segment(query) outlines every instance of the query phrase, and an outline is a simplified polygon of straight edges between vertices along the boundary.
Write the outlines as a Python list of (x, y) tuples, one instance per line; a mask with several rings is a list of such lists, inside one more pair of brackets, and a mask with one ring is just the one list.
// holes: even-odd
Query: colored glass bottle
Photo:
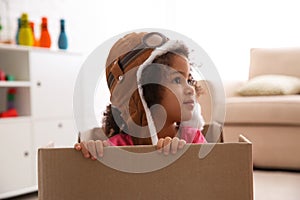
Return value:
[(38, 44), (37, 40), (35, 36), (34, 26), (34, 22), (30, 22), (30, 26), (33, 34), (33, 39), (34, 43), (33, 41), (33, 46), (38, 46)]
[(21, 25), (19, 35), (19, 44), (22, 45), (29, 46), (33, 46), (33, 38), (32, 31), (29, 25), (28, 16), (26, 13), (23, 13), (21, 17)]
[(18, 44), (20, 44), (19, 41), (19, 36), (21, 25), (21, 18), (18, 18), (17, 22), (18, 22), (17, 30), (15, 40), (16, 44), (20, 45)]
[(68, 43), (67, 36), (65, 30), (65, 21), (66, 20), (62, 19), (60, 21), (60, 33), (58, 41), (58, 45), (59, 49), (61, 49), (66, 50), (68, 47)]
[(15, 107), (15, 101), (16, 89), (14, 88), (12, 88), (8, 90), (7, 93), (7, 110), (12, 109), (16, 108)]
[(41, 34), (39, 44), (40, 47), (50, 48), (51, 46), (51, 38), (49, 33), (48, 28), (47, 18), (45, 17), (42, 18), (41, 30)]
[(1, 35), (2, 37), (2, 27), (3, 29), (1, 21), (1, 16), (0, 18), (0, 42), (2, 39)]

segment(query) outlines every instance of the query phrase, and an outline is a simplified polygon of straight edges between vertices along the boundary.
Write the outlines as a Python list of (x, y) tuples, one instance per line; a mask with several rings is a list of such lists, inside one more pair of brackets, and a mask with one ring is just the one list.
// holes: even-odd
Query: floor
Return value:
[(254, 192), (255, 200), (299, 200), (300, 198), (300, 172), (291, 172), (269, 171), (254, 171)]
[[(255, 200), (283, 200), (281, 199), (290, 200), (300, 200), (300, 172), (294, 172), (274, 171), (270, 171), (254, 170), (254, 194)], [(10, 200), (38, 200), (37, 193), (30, 194), (13, 198), (10, 198)]]

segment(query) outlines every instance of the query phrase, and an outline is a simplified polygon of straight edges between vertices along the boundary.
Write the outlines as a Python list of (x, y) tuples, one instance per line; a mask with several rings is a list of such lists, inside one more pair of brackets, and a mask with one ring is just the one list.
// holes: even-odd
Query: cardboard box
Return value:
[[(38, 149), (38, 176), (39, 200), (78, 200), (111, 199), (176, 199), (235, 200), (253, 200), (252, 144), (245, 138), (241, 135), (238, 143), (222, 143), (194, 144), (188, 145), (183, 149), (184, 153), (167, 156), (156, 152), (154, 146), (109, 147), (105, 148), (104, 157), (100, 159), (101, 162), (85, 159), (81, 153), (71, 148)], [(153, 163), (161, 163), (169, 162), (168, 165), (159, 169), (141, 173), (141, 169), (150, 168), (154, 168)], [(150, 156), (142, 156), (138, 162), (132, 158), (138, 153), (146, 153), (153, 152), (151, 160), (143, 158)], [(117, 159), (121, 159), (122, 170), (115, 169), (111, 167)], [(202, 149), (211, 149), (206, 156), (199, 156)], [(125, 160), (121, 152), (126, 152), (127, 156)], [(132, 170), (140, 173), (126, 172)]]

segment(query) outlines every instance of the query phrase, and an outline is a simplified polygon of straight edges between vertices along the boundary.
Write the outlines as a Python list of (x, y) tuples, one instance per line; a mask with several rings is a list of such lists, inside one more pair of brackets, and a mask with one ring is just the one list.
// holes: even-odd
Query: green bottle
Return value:
[(0, 16), (0, 42), (2, 38), (1, 37), (2, 34), (1, 33), (2, 29), (1, 18)]
[(34, 43), (32, 30), (29, 24), (28, 16), (27, 13), (23, 13), (21, 17), (21, 25), (19, 35), (19, 44), (22, 45), (29, 46), (33, 46)]

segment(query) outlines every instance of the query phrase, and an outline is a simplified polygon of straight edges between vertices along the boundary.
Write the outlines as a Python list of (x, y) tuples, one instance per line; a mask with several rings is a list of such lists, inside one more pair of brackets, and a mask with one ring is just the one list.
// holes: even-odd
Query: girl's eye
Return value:
[(179, 77), (177, 77), (173, 79), (173, 83), (180, 84), (181, 84), (181, 78)]

